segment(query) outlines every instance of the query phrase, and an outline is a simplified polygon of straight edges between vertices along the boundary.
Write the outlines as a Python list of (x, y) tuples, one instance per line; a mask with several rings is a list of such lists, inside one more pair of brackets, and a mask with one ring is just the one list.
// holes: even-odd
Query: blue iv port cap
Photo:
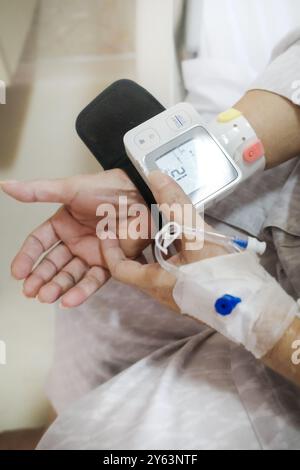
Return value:
[(215, 304), (215, 308), (216, 312), (222, 316), (226, 316), (230, 315), (237, 305), (243, 301), (239, 298), (227, 294), (217, 300)]

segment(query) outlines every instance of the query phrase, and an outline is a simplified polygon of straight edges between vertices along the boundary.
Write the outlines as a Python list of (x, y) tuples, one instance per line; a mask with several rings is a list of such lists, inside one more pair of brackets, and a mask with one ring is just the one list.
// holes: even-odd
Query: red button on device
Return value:
[(257, 142), (246, 148), (243, 153), (243, 157), (245, 161), (249, 163), (253, 163), (264, 156), (264, 154), (265, 154), (263, 145), (261, 141), (257, 141)]

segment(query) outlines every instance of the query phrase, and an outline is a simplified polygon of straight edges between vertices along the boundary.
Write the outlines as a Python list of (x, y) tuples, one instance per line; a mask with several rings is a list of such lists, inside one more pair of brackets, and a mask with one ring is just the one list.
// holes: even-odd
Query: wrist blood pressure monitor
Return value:
[(119, 80), (111, 85), (93, 100), (78, 116), (76, 126), (79, 135), (105, 170), (119, 168), (124, 170), (137, 187), (149, 206), (156, 203), (147, 183), (148, 173), (156, 169), (168, 173), (190, 197), (196, 207), (207, 206), (223, 198), (237, 187), (239, 183), (258, 171), (264, 169), (265, 163), (263, 146), (249, 123), (238, 110), (233, 109), (221, 114), (207, 126), (202, 123), (200, 115), (190, 104), (182, 103), (167, 110), (147, 91), (132, 81), (128, 80)]
[(126, 133), (124, 137), (124, 143), (127, 154), (137, 170), (142, 176), (146, 183), (148, 174), (155, 169), (165, 172), (175, 180), (189, 197), (196, 208), (210, 205), (221, 199), (234, 190), (239, 183), (260, 169), (264, 168), (265, 163), (263, 147), (252, 128), (239, 111), (233, 109), (219, 115), (215, 122), (208, 126), (204, 126), (198, 113), (190, 104), (181, 103), (161, 113)]

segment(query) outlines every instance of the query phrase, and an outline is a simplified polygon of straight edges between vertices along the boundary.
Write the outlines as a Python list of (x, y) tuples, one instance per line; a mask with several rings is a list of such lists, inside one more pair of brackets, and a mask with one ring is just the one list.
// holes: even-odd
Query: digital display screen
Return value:
[(155, 162), (159, 170), (164, 171), (178, 183), (186, 194), (190, 196), (197, 191), (199, 194), (199, 201), (204, 199), (234, 181), (238, 175), (236, 170), (223, 152), (213, 140), (208, 133), (200, 133), (193, 138), (187, 141), (172, 150), (157, 158)]

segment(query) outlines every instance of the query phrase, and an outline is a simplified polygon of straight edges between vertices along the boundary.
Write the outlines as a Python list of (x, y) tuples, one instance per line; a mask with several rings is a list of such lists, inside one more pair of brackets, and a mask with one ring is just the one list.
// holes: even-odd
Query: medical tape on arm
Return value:
[[(173, 297), (181, 312), (205, 323), (235, 343), (241, 344), (257, 358), (262, 358), (271, 350), (284, 334), (299, 313), (299, 305), (288, 295), (271, 275), (260, 265), (258, 256), (251, 251), (247, 251), (207, 259), (178, 267), (165, 260), (162, 263), (163, 268), (172, 272), (177, 279), (173, 292)], [(156, 253), (160, 262), (162, 257), (158, 255), (159, 249), (157, 244)], [(171, 238), (167, 244), (171, 243)]]

